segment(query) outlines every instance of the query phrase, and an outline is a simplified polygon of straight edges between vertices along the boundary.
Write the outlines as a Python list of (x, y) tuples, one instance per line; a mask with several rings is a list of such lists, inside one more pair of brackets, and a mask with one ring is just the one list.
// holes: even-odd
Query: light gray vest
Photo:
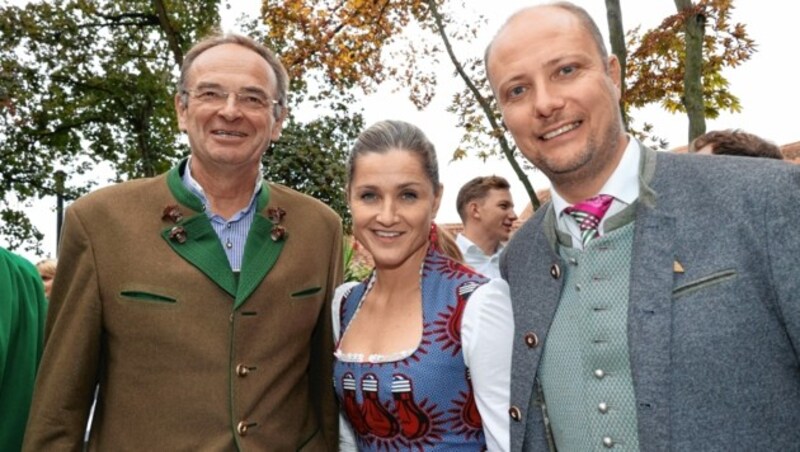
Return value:
[(556, 445), (560, 451), (600, 451), (612, 447), (616, 450), (639, 451), (635, 400), (628, 348), (627, 332), (630, 268), (634, 228), (632, 218), (633, 206), (629, 206), (613, 218), (608, 218), (606, 235), (595, 239), (582, 251), (561, 244), (558, 251), (568, 264), (565, 270), (565, 283), (559, 305), (548, 334), (539, 371), (539, 375)]

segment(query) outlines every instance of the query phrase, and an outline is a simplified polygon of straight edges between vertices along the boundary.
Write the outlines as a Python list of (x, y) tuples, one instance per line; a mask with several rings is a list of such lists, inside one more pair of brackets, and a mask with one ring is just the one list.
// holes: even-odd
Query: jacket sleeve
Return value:
[(58, 266), (51, 297), (45, 330), (45, 346), (38, 375), (23, 447), (27, 451), (77, 451), (82, 450), (87, 418), (93, 399), (94, 389), (97, 383), (101, 346), (102, 317), (97, 270), (94, 259), (93, 244), (77, 211), (73, 205), (66, 213)]
[(764, 210), (768, 248), (771, 278), (770, 284), (774, 288), (778, 302), (778, 311), (781, 316), (794, 350), (800, 350), (800, 277), (796, 276), (800, 265), (800, 207), (800, 165), (789, 165), (788, 171), (781, 173), (781, 178), (773, 183), (767, 184), (770, 188), (764, 199), (755, 202), (763, 202), (768, 206)]
[(42, 354), (43, 326), (46, 310), (46, 301), (40, 276), (32, 264), (25, 259), (0, 248), (0, 412), (3, 416), (3, 420), (0, 424), (0, 450), (19, 450), (22, 444), (22, 440), (33, 390), (37, 367)]

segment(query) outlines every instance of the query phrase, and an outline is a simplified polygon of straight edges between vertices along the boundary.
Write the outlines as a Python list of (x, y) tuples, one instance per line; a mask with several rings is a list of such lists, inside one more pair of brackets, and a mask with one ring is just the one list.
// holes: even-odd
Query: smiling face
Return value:
[[(187, 132), (193, 156), (193, 170), (209, 172), (214, 168), (227, 169), (258, 168), (261, 157), (271, 142), (279, 138), (282, 127), (283, 116), (275, 117), (276, 110), (272, 107), (256, 110), (241, 108), (235, 97), (231, 95), (224, 104), (219, 106), (201, 102), (192, 96), (184, 97), (180, 93), (174, 98), (180, 129)], [(215, 88), (227, 92), (260, 92), (270, 99), (276, 99), (277, 92), (275, 75), (265, 59), (253, 51), (237, 44), (222, 44), (208, 49), (199, 55), (189, 69), (186, 82), (187, 89), (196, 93), (198, 88)], [(189, 102), (184, 105), (185, 98)]]
[(418, 265), (426, 254), (431, 224), (437, 212), (441, 198), (441, 188), (433, 186), (424, 169), (420, 157), (409, 151), (395, 149), (384, 153), (368, 152), (358, 156), (353, 165), (353, 175), (348, 188), (348, 199), (353, 219), (354, 236), (371, 253), (377, 269), (395, 269), (405, 264)]
[(534, 165), (545, 173), (559, 192), (568, 199), (571, 191), (590, 192), (600, 189), (616, 167), (627, 144), (618, 104), (620, 79), (619, 64), (613, 56), (604, 61), (591, 35), (574, 14), (559, 7), (545, 6), (530, 9), (513, 18), (500, 32), (493, 42), (487, 63), (490, 82), (497, 96), (505, 124), (521, 151)]

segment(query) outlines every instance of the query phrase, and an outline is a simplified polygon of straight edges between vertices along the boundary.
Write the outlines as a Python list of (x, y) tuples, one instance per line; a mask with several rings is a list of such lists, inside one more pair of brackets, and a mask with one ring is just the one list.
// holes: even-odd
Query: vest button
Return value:
[(561, 273), (560, 266), (557, 264), (553, 264), (550, 269), (550, 273), (553, 278), (555, 279), (559, 279), (561, 275)]
[(509, 414), (511, 418), (512, 419), (518, 423), (521, 419), (521, 412), (519, 408), (515, 406), (511, 406), (509, 410)]
[(604, 378), (606, 374), (605, 374), (604, 370), (600, 369), (596, 369), (593, 373), (594, 377), (598, 379), (602, 379)]
[(537, 335), (533, 332), (529, 332), (525, 334), (524, 339), (526, 345), (530, 348), (535, 348), (537, 347), (539, 343), (539, 339)]
[(598, 409), (601, 414), (605, 414), (608, 413), (609, 409), (608, 403), (602, 402), (598, 404)]
[(613, 448), (615, 444), (612, 438), (607, 436), (602, 438), (602, 443), (605, 448)]
[(240, 436), (246, 436), (246, 434), (248, 430), (250, 425), (246, 422), (242, 421), (237, 424), (237, 431)]
[(236, 366), (236, 372), (239, 377), (244, 377), (248, 375), (250, 370), (248, 367), (242, 364), (240, 364)]

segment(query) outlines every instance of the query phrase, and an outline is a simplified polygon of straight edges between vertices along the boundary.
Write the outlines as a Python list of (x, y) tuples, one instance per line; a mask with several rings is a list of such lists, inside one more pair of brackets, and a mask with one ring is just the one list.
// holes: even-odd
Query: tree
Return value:
[[(24, 202), (55, 194), (54, 170), (61, 169), (71, 176), (67, 183), (66, 196), (72, 200), (99, 182), (87, 176), (97, 173), (99, 167), (110, 169), (112, 181), (156, 175), (166, 170), (189, 151), (177, 129), (173, 101), (179, 65), (190, 45), (219, 27), (218, 0), (56, 0), (29, 4), (24, 7), (0, 7), (0, 124), (0, 214), (3, 220), (0, 232), (11, 240), (10, 249), (22, 246), (39, 251), (38, 242), (42, 236), (15, 205), (17, 200)], [(356, 113), (344, 120), (341, 116), (321, 117), (308, 127), (298, 121), (289, 121), (285, 135), (295, 143), (307, 133), (306, 142), (327, 132), (327, 138), (318, 142), (337, 149), (337, 158), (341, 158), (340, 148), (354, 136), (353, 127), (360, 124)], [(309, 189), (311, 194), (324, 199), (334, 199), (336, 184), (315, 182), (304, 184), (297, 180), (303, 173), (276, 174), (279, 168), (289, 169), (291, 157), (309, 162), (327, 158), (329, 171), (343, 171), (343, 159), (331, 160), (327, 149), (306, 146), (303, 153), (292, 154), (279, 143), (270, 159), (282, 155), (283, 166), (266, 166), (269, 175)], [(292, 85), (302, 90), (302, 82)], [(341, 214), (347, 211), (339, 204)], [(330, 140), (339, 140), (334, 147)]]
[(687, 142), (691, 142), (694, 138), (705, 133), (706, 128), (704, 110), (704, 103), (702, 87), (703, 40), (705, 29), (705, 15), (692, 4), (691, 0), (675, 0), (676, 7), (684, 19), (685, 53), (684, 90), (683, 104), (689, 119), (689, 130)]
[(346, 200), (346, 177), (344, 163), (349, 152), (350, 145), (363, 128), (363, 119), (360, 114), (351, 115), (341, 114), (313, 120), (304, 124), (300, 124), (290, 117), (280, 140), (267, 153), (264, 158), (265, 178), (280, 183), (314, 196), (335, 210), (343, 217), (345, 230), (349, 232), (352, 224)]
[[(269, 39), (282, 47), (297, 74), (320, 72), (320, 85), (329, 87), (324, 92), (357, 88), (369, 93), (379, 83), (392, 79), (408, 90), (410, 100), (419, 108), (426, 106), (438, 86), (435, 75), (419, 69), (446, 56), (464, 87), (454, 97), (448, 111), (457, 115), (459, 125), (464, 132), (461, 144), (454, 152), (454, 158), (461, 158), (472, 152), (484, 159), (500, 154), (508, 160), (528, 191), (534, 209), (540, 205), (518, 159), (518, 151), (502, 126), (499, 112), (479, 56), (464, 58), (457, 55), (456, 45), (470, 43), (485, 20), (481, 17), (460, 20), (452, 12), (466, 9), (466, 2), (439, 0), (281, 0), (269, 0), (262, 4), (262, 18), (269, 32)], [(618, 0), (606, 0), (612, 43), (612, 50), (620, 59), (626, 79), (622, 101), (626, 119), (631, 109), (659, 101), (670, 111), (683, 111), (683, 76), (685, 72), (683, 26), (685, 18), (680, 14), (667, 18), (660, 27), (640, 35), (638, 28), (629, 33), (627, 51), (624, 44), (621, 9)], [(727, 23), (732, 0), (701, 0), (699, 4), (705, 16), (715, 18), (713, 32), (703, 40), (706, 60), (702, 69), (706, 84), (702, 92), (706, 116), (713, 117), (722, 109), (738, 110), (738, 101), (727, 89), (727, 82), (721, 74), (722, 67), (734, 66), (747, 59), (754, 48), (740, 23), (732, 27)], [(652, 125), (645, 124), (642, 131), (632, 131), (643, 138), (652, 132)], [(403, 42), (403, 32), (410, 29), (415, 31), (415, 40)]]
[[(55, 194), (54, 171), (59, 168), (72, 175), (85, 175), (105, 161), (113, 170), (117, 179), (154, 175), (166, 169), (186, 148), (178, 144), (171, 99), (175, 67), (189, 44), (219, 22), (215, 0), (171, 3), (167, 0), (115, 2), (62, 0), (28, 4), (24, 7), (3, 7), (0, 16), (0, 61), (5, 75), (0, 81), (5, 107), (0, 113), (3, 131), (0, 135), (0, 173), (4, 182), (0, 190), (3, 212), (18, 220), (26, 220), (23, 214), (10, 206), (10, 197), (26, 200)], [(13, 247), (41, 239), (41, 234), (26, 221), (5, 223), (1, 233), (11, 237)], [(95, 181), (76, 185), (68, 184), (67, 193), (71, 199), (87, 191)]]
[[(326, 1), (284, 0), (263, 2), (262, 17), (269, 32), (270, 41), (281, 47), (296, 75), (307, 78), (306, 74), (316, 71), (321, 74), (320, 83), (326, 93), (335, 90), (358, 88), (368, 93), (387, 79), (393, 79), (408, 89), (410, 100), (419, 108), (425, 107), (433, 97), (438, 81), (432, 71), (420, 69), (438, 61), (443, 53), (447, 56), (465, 87), (454, 99), (449, 111), (456, 113), (464, 130), (461, 148), (454, 150), (454, 158), (462, 158), (470, 150), (479, 149), (479, 155), (485, 159), (502, 151), (524, 185), (535, 207), (540, 203), (515, 154), (516, 149), (504, 131), (480, 58), (459, 59), (454, 49), (453, 40), (468, 44), (475, 36), (482, 19), (457, 22), (454, 15), (442, 11), (444, 0), (365, 1), (361, 0)], [(411, 27), (426, 34), (423, 39), (404, 40), (403, 32)], [(385, 65), (384, 60), (394, 61), (395, 65)], [(404, 46), (393, 46), (400, 41)], [(391, 55), (387, 58), (384, 51)]]
[(664, 19), (658, 28), (640, 34), (637, 28), (628, 33), (628, 48), (632, 49), (626, 74), (628, 84), (624, 101), (627, 109), (634, 108), (657, 102), (670, 112), (686, 112), (690, 122), (688, 135), (690, 141), (705, 130), (705, 118), (716, 118), (722, 110), (737, 112), (742, 110), (738, 98), (729, 91), (727, 79), (722, 74), (723, 68), (734, 68), (748, 60), (755, 50), (754, 41), (747, 35), (745, 24), (730, 24), (730, 15), (733, 8), (732, 0), (701, 0), (685, 9), (681, 6), (691, 2), (676, 0), (679, 12)]
[[(483, 125), (486, 120), (492, 129), (488, 134), (496, 139), (502, 153), (512, 167), (515, 173), (526, 189), (534, 210), (540, 206), (540, 202), (529, 180), (523, 171), (514, 154), (517, 146), (511, 145), (503, 126), (494, 97), (489, 88), (488, 79), (485, 73), (482, 60), (475, 58), (467, 59), (463, 65), (455, 54), (445, 27), (445, 21), (437, 6), (435, 0), (427, 0), (428, 7), (435, 24), (435, 28), (458, 75), (467, 87), (465, 92), (455, 99), (450, 109), (451, 112), (458, 112), (461, 123), (465, 125), (466, 134), (464, 140), (475, 143), (476, 131), (487, 132)], [(483, 122), (475, 112), (474, 102), (479, 106)], [(473, 74), (477, 73), (477, 77), (467, 74), (467, 68), (471, 69)], [(469, 99), (467, 104), (462, 103), (463, 99)]]
[[(606, 5), (607, 19), (609, 31), (609, 38), (611, 46), (611, 51), (618, 59), (620, 66), (621, 74), (626, 74), (627, 60), (627, 50), (625, 46), (625, 34), (623, 24), (622, 13), (619, 0), (605, 0)], [(623, 115), (623, 121), (628, 124), (627, 114), (624, 102), (626, 87), (625, 77), (621, 77), (621, 94), (620, 105)]]

